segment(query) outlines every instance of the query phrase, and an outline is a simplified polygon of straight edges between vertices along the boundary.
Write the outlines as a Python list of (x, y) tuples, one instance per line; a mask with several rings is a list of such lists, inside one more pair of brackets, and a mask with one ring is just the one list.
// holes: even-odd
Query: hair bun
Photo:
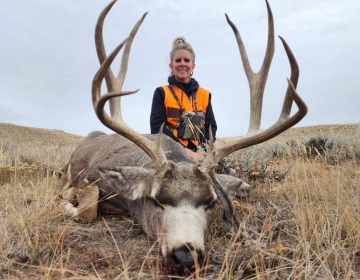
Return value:
[(180, 36), (178, 37), (176, 37), (173, 42), (173, 47), (174, 47), (179, 44), (183, 44), (186, 43), (186, 39), (184, 37)]

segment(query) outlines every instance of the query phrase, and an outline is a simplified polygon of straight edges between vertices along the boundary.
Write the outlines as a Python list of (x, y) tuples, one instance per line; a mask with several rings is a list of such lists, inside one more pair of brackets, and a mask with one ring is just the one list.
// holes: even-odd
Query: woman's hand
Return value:
[(194, 153), (192, 150), (185, 148), (185, 150), (188, 156), (195, 162), (203, 161), (205, 157), (206, 153), (203, 149), (197, 149), (196, 153), (195, 151)]

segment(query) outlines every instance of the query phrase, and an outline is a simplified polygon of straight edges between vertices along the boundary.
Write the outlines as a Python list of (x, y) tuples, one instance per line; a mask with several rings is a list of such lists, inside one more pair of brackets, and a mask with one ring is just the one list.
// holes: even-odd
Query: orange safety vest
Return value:
[[(188, 141), (192, 141), (197, 147), (201, 142), (198, 140), (185, 140), (177, 137), (178, 133), (178, 129), (173, 129), (177, 123), (183, 112), (182, 111), (170, 90), (167, 85), (162, 87), (165, 93), (164, 104), (166, 111), (166, 120), (167, 128), (172, 130), (174, 136), (178, 138), (181, 144), (182, 144), (186, 147), (188, 145)], [(180, 88), (175, 85), (171, 85), (182, 107), (182, 109), (188, 112), (195, 112), (195, 106), (194, 101), (192, 95), (189, 99), (187, 96)], [(197, 110), (199, 112), (203, 112), (205, 116), (206, 111), (209, 101), (209, 91), (203, 88), (198, 88), (196, 92)], [(170, 129), (169, 125), (174, 126)]]

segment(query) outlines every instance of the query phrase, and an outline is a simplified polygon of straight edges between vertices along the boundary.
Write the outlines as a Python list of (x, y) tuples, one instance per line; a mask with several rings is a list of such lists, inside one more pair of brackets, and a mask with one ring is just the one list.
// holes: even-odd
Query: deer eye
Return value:
[(214, 200), (210, 205), (206, 206), (205, 211), (212, 210), (214, 208), (216, 200)]
[(155, 199), (151, 197), (149, 197), (150, 202), (156, 207), (158, 207), (162, 209), (166, 208), (165, 207)]

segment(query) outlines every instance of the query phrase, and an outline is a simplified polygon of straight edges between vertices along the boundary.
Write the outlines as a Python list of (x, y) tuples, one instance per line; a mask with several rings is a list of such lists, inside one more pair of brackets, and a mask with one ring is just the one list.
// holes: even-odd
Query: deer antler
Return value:
[[(221, 159), (235, 151), (254, 145), (261, 143), (274, 137), (298, 123), (307, 113), (307, 107), (304, 101), (300, 98), (295, 89), (298, 81), (299, 73), (298, 65), (294, 56), (284, 39), (280, 37), (286, 51), (291, 67), (291, 77), (288, 81), (288, 86), (281, 113), (279, 118), (276, 123), (269, 128), (263, 131), (260, 130), (261, 115), (262, 107), (263, 94), (274, 51), (274, 23), (271, 8), (266, 0), (268, 15), (268, 40), (266, 54), (261, 68), (259, 73), (254, 73), (251, 69), (249, 61), (240, 35), (235, 25), (230, 21), (229, 17), (225, 14), (227, 20), (234, 32), (237, 41), (245, 72), (250, 86), (251, 108), (249, 129), (247, 136), (224, 145), (218, 148), (214, 147), (212, 138), (210, 134), (210, 148), (207, 155), (202, 164), (202, 168), (212, 168), (213, 165), (218, 163)], [(291, 117), (289, 117), (293, 101), (295, 102), (299, 110)]]
[(274, 29), (273, 16), (268, 2), (267, 1), (268, 21), (268, 40), (267, 47), (263, 63), (259, 72), (258, 73), (254, 73), (251, 68), (249, 60), (243, 43), (240, 34), (237, 29), (235, 25), (231, 22), (227, 14), (225, 14), (228, 23), (233, 30), (237, 41), (245, 73), (247, 77), (250, 89), (250, 122), (249, 126), (248, 135), (259, 129), (261, 120), (262, 108), (263, 95), (266, 82), (273, 56), (275, 47), (274, 40)]
[[(116, 79), (110, 67), (105, 76), (108, 92), (121, 91), (126, 74), (128, 65), (129, 55), (132, 43), (135, 36), (147, 13), (145, 13), (141, 18), (135, 25), (130, 34), (125, 46), (124, 53), (122, 57), (121, 62), (120, 70)], [(104, 45), (102, 32), (104, 20), (107, 14), (110, 10), (117, 0), (114, 0), (107, 5), (104, 9), (99, 16), (96, 26), (95, 31), (95, 43), (98, 56), (101, 65), (107, 57)], [(121, 101), (120, 97), (116, 97), (109, 100), (110, 113), (112, 117), (117, 120), (122, 121), (121, 110)]]
[[(167, 160), (164, 152), (161, 147), (162, 131), (161, 127), (157, 141), (153, 142), (149, 140), (129, 127), (123, 120), (121, 116), (120, 97), (126, 95), (135, 93), (139, 90), (122, 92), (122, 86), (126, 75), (128, 64), (128, 60), (132, 42), (137, 32), (147, 13), (144, 14), (136, 24), (128, 37), (107, 57), (106, 56), (102, 35), (102, 27), (106, 15), (116, 1), (116, 0), (106, 6), (100, 15), (95, 28), (95, 38), (98, 55), (101, 66), (93, 78), (92, 89), (92, 100), (95, 111), (100, 121), (106, 126), (112, 130), (125, 137), (137, 145), (148, 154), (153, 161), (157, 170), (161, 171)], [(125, 44), (126, 44), (122, 57), (120, 70), (117, 78), (115, 78), (110, 68), (110, 66), (116, 56)], [(101, 93), (101, 86), (104, 76), (107, 83), (108, 93), (102, 96)], [(106, 101), (110, 102), (111, 117), (105, 112), (104, 108)]]

